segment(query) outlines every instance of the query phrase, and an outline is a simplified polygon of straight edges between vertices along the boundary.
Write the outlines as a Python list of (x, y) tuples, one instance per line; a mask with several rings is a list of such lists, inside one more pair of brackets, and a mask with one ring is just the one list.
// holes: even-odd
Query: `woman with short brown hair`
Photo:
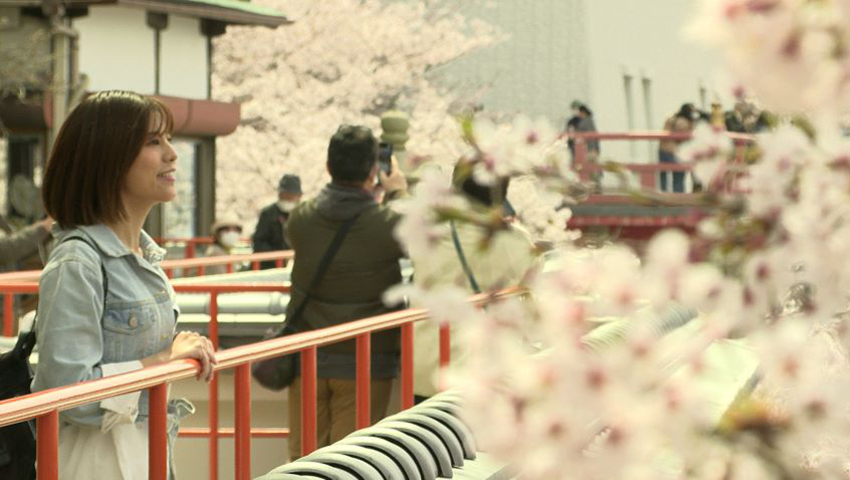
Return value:
[[(46, 210), (60, 228), (53, 231), (57, 243), (40, 278), (38, 318), (36, 325), (39, 359), (32, 387), (37, 391), (118, 374), (177, 359), (192, 358), (200, 363), (199, 379), (211, 380), (215, 358), (210, 340), (190, 332), (175, 333), (176, 319), (173, 290), (160, 265), (165, 253), (141, 228), (154, 205), (175, 199), (176, 154), (169, 141), (173, 121), (169, 109), (157, 100), (127, 91), (109, 91), (93, 94), (72, 111), (58, 134), (44, 177), (43, 194)], [(147, 479), (147, 392), (137, 392), (60, 412), (60, 476), (63, 480), (88, 479)], [(171, 401), (168, 414), (178, 416), (191, 410), (190, 404)], [(169, 422), (171, 436), (176, 435), (176, 422)]]

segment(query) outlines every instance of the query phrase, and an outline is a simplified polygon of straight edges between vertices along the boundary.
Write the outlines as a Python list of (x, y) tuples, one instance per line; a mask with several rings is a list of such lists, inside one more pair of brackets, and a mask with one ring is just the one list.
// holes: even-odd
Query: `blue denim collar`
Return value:
[[(113, 257), (121, 257), (133, 254), (111, 229), (105, 225), (101, 224), (96, 225), (80, 226), (67, 230), (61, 230), (55, 233), (58, 242), (61, 242), (66, 236), (74, 234), (81, 234), (91, 239), (101, 252), (105, 255)], [(153, 266), (159, 266), (165, 257), (166, 250), (158, 246), (146, 232), (142, 230), (140, 240), (140, 244), (145, 260)]]

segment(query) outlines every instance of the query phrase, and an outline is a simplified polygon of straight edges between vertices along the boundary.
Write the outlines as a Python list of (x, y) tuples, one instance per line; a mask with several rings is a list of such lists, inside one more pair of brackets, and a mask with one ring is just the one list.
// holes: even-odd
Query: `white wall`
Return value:
[[(693, 0), (500, 0), (490, 3), (491, 8), (478, 6), (465, 8), (466, 14), (481, 18), (497, 26), (510, 36), (506, 42), (459, 60), (442, 70), (450, 80), (493, 85), (483, 99), (485, 110), (509, 113), (523, 112), (534, 116), (546, 116), (561, 129), (569, 113), (569, 104), (575, 99), (585, 101), (594, 113), (599, 131), (617, 131), (661, 129), (665, 119), (687, 101), (700, 106), (700, 85), (705, 86), (708, 104), (720, 96), (726, 109), (731, 104), (717, 73), (721, 65), (720, 57), (685, 39), (683, 31), (697, 3)], [(602, 157), (624, 161), (656, 161), (655, 145), (614, 143), (606, 142), (602, 147)], [(629, 122), (623, 75), (625, 71), (632, 75), (633, 122)], [(644, 96), (642, 81), (644, 77), (651, 81), (649, 101)]]
[(442, 70), (448, 81), (461, 83), (465, 81), (475, 85), (489, 85), (481, 101), (486, 110), (510, 113), (523, 112), (532, 116), (544, 116), (561, 126), (573, 98), (587, 96), (588, 82), (585, 51), (586, 37), (582, 24), (582, 0), (500, 0), (482, 5), (477, 2), (463, 9), (464, 14), (482, 19), (496, 26), (509, 37), (505, 42), (476, 52), (453, 63)]
[[(585, 4), (587, 20), (590, 88), (589, 105), (594, 112), (598, 129), (602, 131), (629, 131), (624, 73), (632, 74), (633, 126), (635, 130), (662, 129), (665, 120), (684, 103), (691, 102), (700, 107), (700, 85), (706, 86), (708, 104), (717, 97), (726, 98), (724, 107), (729, 108), (728, 95), (718, 83), (717, 71), (722, 66), (721, 57), (684, 38), (683, 30), (692, 17), (697, 2), (678, 0), (588, 0)], [(622, 161), (657, 161), (653, 145), (635, 145), (629, 148), (622, 144), (616, 145), (610, 143), (602, 145), (602, 156)], [(643, 77), (651, 81), (650, 101), (646, 102), (642, 86)], [(649, 120), (646, 114), (647, 102), (651, 113)]]
[(145, 94), (154, 94), (155, 79), (154, 58), (154, 30), (146, 25), (146, 11), (114, 6), (99, 6), (89, 8), (89, 15), (75, 20), (73, 26), (80, 32), (80, 71), (88, 75), (90, 81), (89, 90), (94, 91), (108, 89), (126, 89)]
[(181, 17), (170, 15), (167, 29), (161, 33), (160, 94), (195, 99), (204, 99), (208, 97), (207, 38), (200, 32), (200, 19)]

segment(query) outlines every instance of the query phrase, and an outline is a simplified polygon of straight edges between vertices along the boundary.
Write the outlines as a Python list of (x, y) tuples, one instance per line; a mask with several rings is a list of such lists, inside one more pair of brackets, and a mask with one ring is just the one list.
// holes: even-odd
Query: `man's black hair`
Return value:
[(362, 126), (342, 125), (331, 138), (328, 149), (328, 157), (327, 161), (328, 169), (334, 182), (344, 182), (361, 183), (368, 179), (371, 172), (377, 161), (378, 155), (378, 142), (369, 128)]

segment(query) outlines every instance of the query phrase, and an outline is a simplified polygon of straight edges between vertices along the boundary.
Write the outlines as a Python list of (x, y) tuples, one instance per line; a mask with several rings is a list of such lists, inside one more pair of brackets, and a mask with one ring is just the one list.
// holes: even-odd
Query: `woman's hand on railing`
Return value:
[(152, 356), (146, 358), (141, 361), (145, 367), (169, 362), (174, 360), (185, 359), (194, 359), (199, 361), (201, 365), (201, 370), (197, 377), (209, 383), (213, 377), (213, 368), (217, 361), (215, 357), (215, 352), (212, 343), (209, 339), (194, 332), (181, 331), (177, 334), (170, 348)]

